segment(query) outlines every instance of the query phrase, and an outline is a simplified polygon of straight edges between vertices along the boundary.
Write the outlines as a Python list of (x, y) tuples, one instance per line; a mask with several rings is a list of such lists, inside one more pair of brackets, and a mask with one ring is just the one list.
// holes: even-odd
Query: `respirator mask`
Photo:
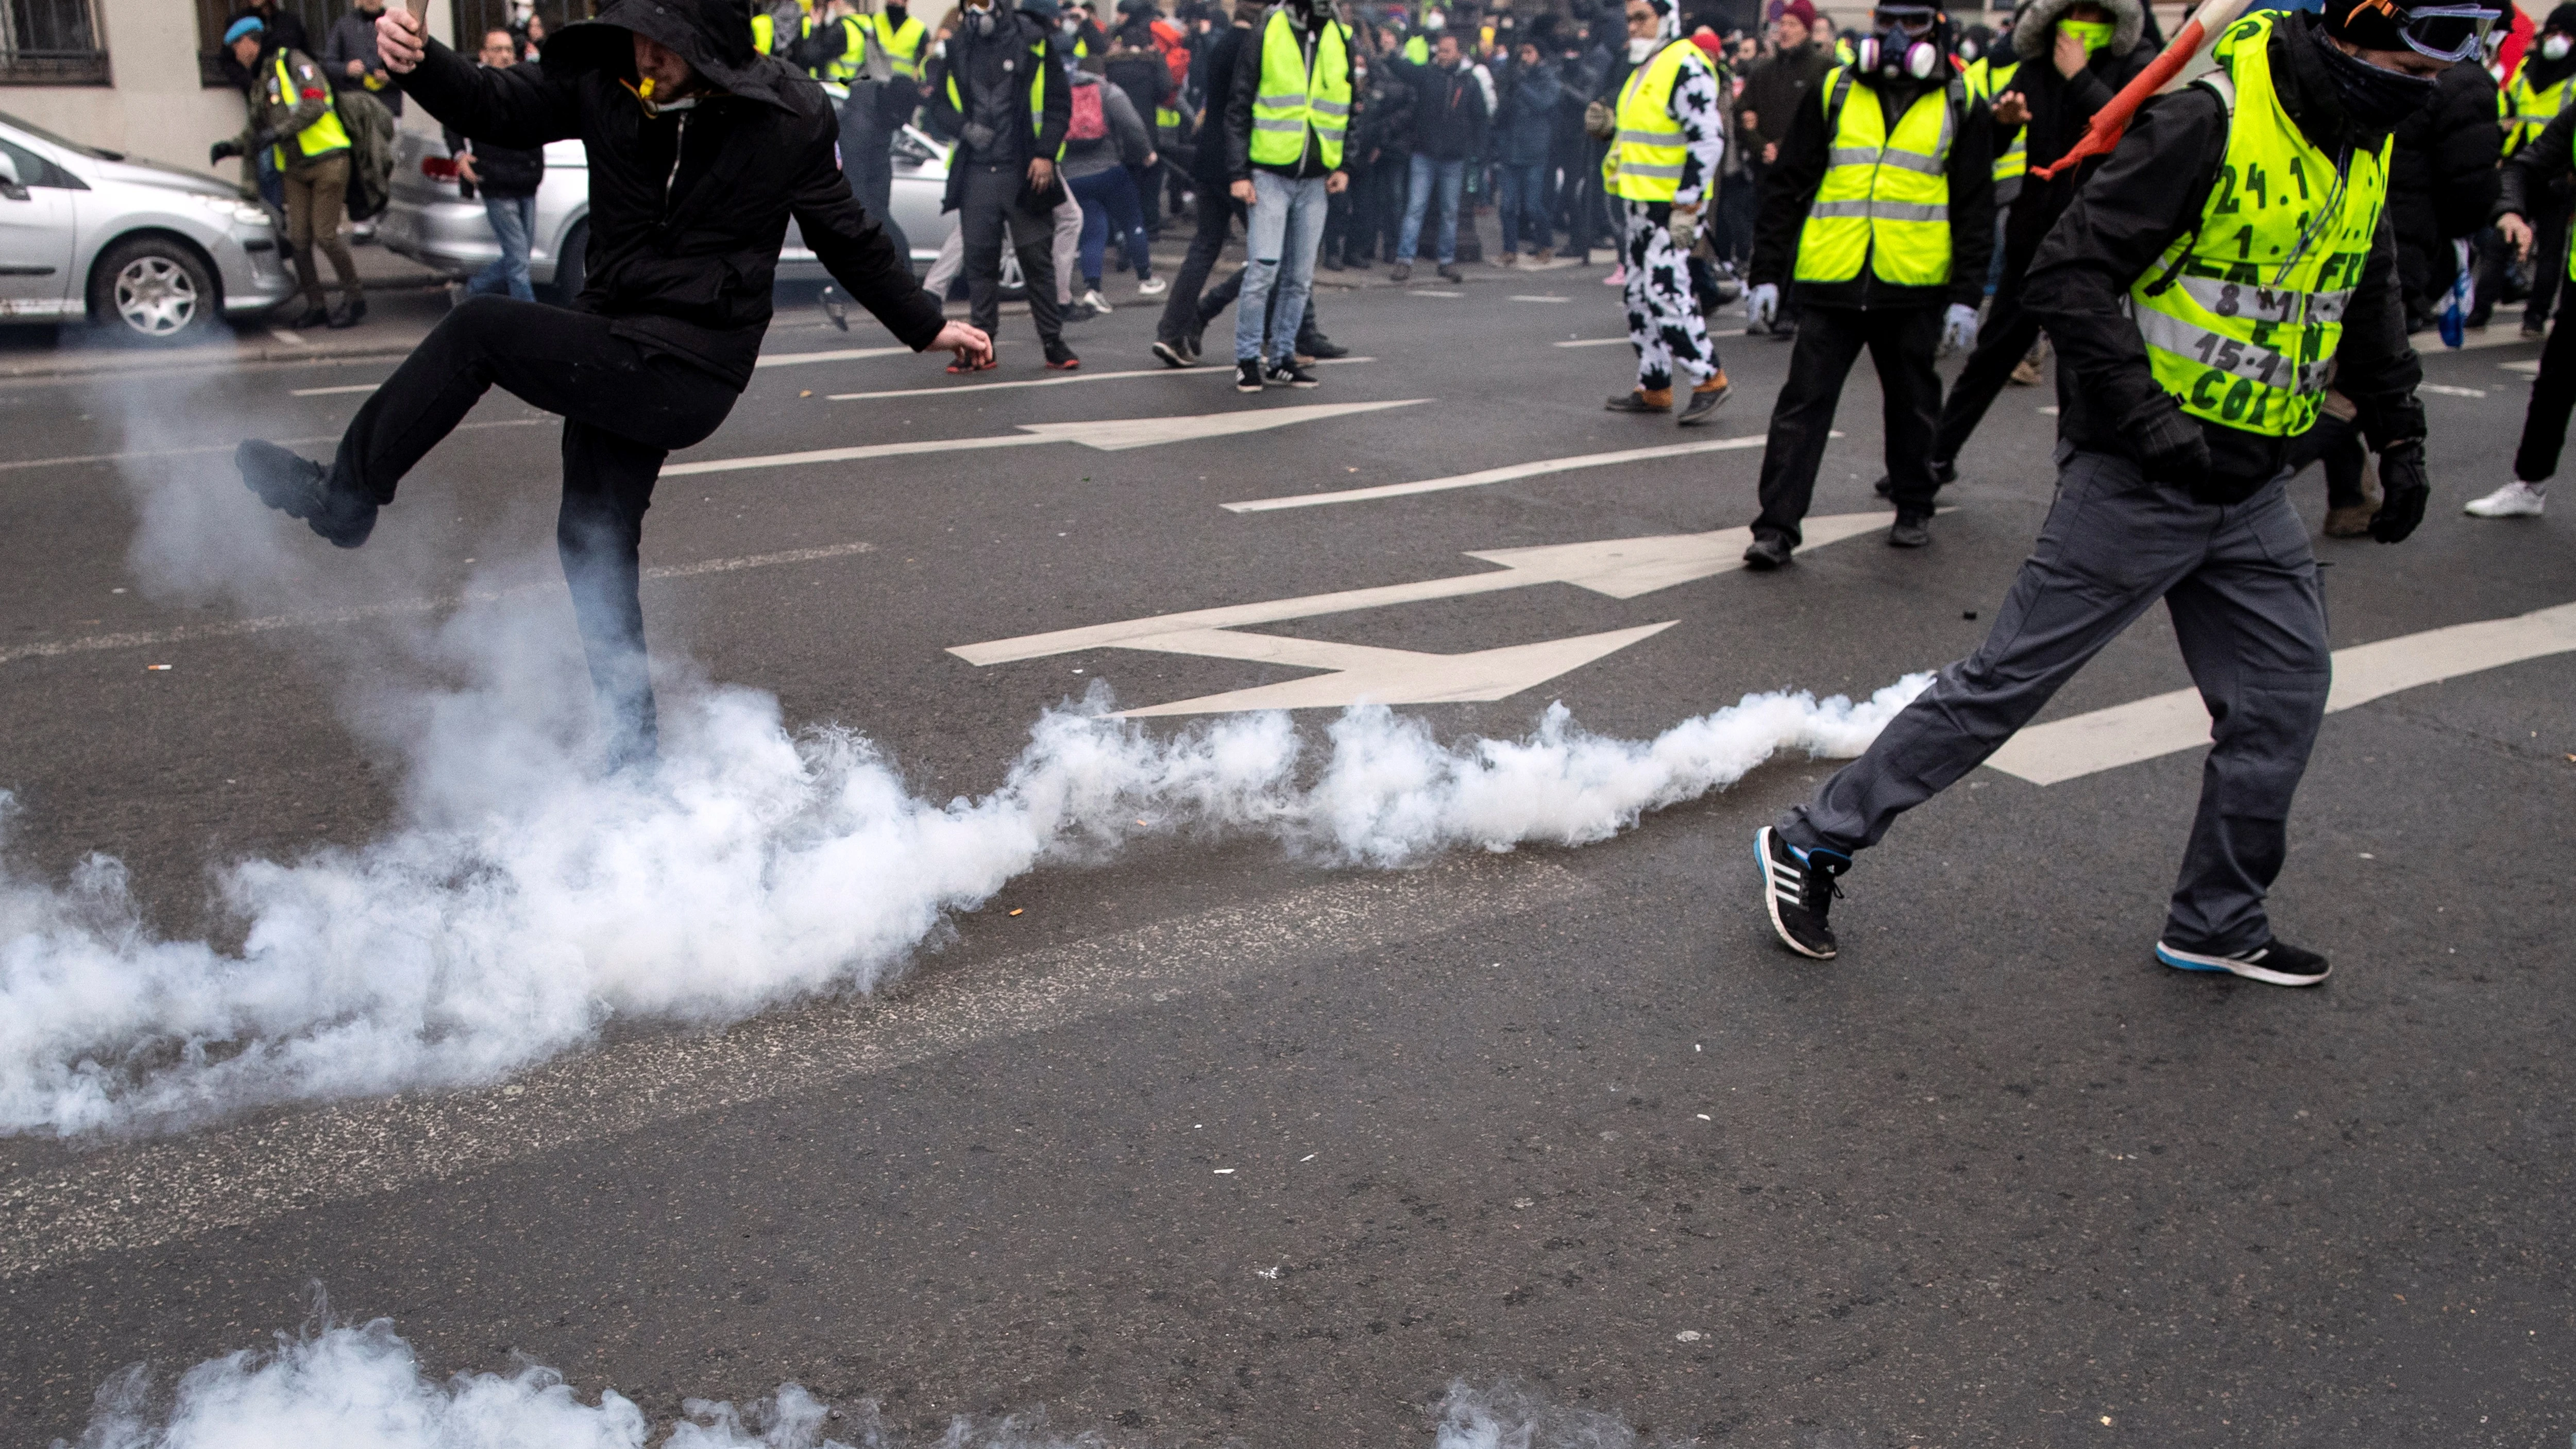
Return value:
[(2565, 59), (2576, 44), (2565, 34), (2551, 33), (2541, 41), (2539, 49), (2544, 59), (2553, 63)]
[(1936, 35), (1938, 12), (1927, 6), (1882, 6), (1873, 13), (1877, 31), (1860, 39), (1854, 54), (1859, 71), (1892, 79), (1907, 78), (1919, 81), (1930, 79), (1941, 65), (1941, 51)]

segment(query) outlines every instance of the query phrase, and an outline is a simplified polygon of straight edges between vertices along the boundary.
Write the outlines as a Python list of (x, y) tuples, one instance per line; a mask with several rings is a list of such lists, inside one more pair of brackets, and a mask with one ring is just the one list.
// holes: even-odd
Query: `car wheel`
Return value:
[(196, 341), (211, 329), (222, 307), (212, 271), (196, 250), (175, 238), (147, 236), (122, 241), (109, 249), (92, 272), (90, 307), (91, 314), (126, 339), (160, 346)]
[(1026, 283), (1015, 253), (1007, 249), (1003, 253), (997, 291), (1000, 299), (1004, 301), (1025, 301), (1027, 294)]
[(588, 228), (586, 220), (574, 225), (567, 233), (557, 259), (552, 286), (556, 304), (570, 307), (586, 283), (586, 253)]

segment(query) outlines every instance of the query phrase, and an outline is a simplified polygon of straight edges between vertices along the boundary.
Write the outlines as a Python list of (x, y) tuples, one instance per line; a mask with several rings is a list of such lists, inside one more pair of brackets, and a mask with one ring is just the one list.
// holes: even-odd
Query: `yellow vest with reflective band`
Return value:
[[(309, 160), (350, 149), (351, 141), (337, 113), (336, 98), (327, 80), (318, 76), (315, 83), (324, 93), (326, 106), (321, 117), (289, 140), (280, 142), (271, 150), (275, 165), (283, 168), (298, 160)], [(290, 107), (300, 103), (300, 90), (289, 70), (286, 51), (282, 49), (276, 54), (275, 73), (280, 103)]]
[(1828, 284), (1858, 278), (1865, 264), (1881, 281), (1904, 286), (1935, 286), (1949, 281), (1953, 247), (1949, 226), (1949, 185), (1946, 168), (1966, 94), (1964, 84), (1922, 91), (1890, 131), (1876, 89), (1856, 83), (1839, 67), (1817, 88), (1830, 130), (1830, 162), (1801, 230), (1794, 279)]
[[(776, 53), (775, 16), (767, 9), (751, 17), (750, 26), (756, 50), (762, 54)], [(811, 36), (814, 26), (814, 18), (809, 10), (800, 16), (798, 40)]]
[(1672, 41), (1631, 72), (1621, 92), (1616, 111), (1616, 135), (1603, 163), (1604, 186), (1615, 196), (1640, 203), (1671, 202), (1677, 197), (1687, 158), (1684, 129), (1670, 114), (1670, 101), (1685, 66), (1705, 63), (1704, 53), (1689, 41)]
[[(1030, 67), (1029, 98), (1033, 135), (1042, 134), (1044, 122), (1043, 94), (1045, 70), (1047, 62), (1047, 44), (1042, 40), (1028, 47), (1032, 62)], [(945, 89), (949, 104), (963, 116), (966, 109), (952, 68), (946, 75)], [(1065, 143), (1061, 141), (1053, 159), (1061, 161), (1065, 148)]]
[(917, 82), (921, 79), (928, 32), (923, 22), (908, 15), (900, 26), (892, 24), (888, 16), (880, 11), (872, 19), (879, 45), (889, 57), (897, 77)]
[(2567, 106), (2571, 95), (2576, 95), (2576, 73), (2545, 89), (2536, 89), (2529, 84), (2527, 63), (2500, 96), (2500, 114), (2507, 132), (2502, 154), (2509, 157), (2534, 140), (2552, 119)]
[(1328, 22), (1317, 37), (1312, 69), (1307, 68), (1301, 38), (1283, 10), (1274, 10), (1264, 27), (1258, 84), (1253, 108), (1249, 160), (1257, 165), (1294, 166), (1303, 154), (1306, 130), (1312, 126), (1326, 170), (1340, 170), (1350, 111), (1351, 87), (1344, 27), (1338, 22)]
[(2198, 81), (2230, 103), (2227, 149), (2197, 227), (2176, 241), (2130, 288), (2131, 307), (2158, 384), (2190, 416), (2263, 436), (2290, 437), (2306, 432), (2315, 421), (2341, 335), (2345, 308), (2368, 260), (2384, 205), (2389, 144), (2351, 156), (2345, 167), (2310, 143), (2280, 105), (2269, 68), (2268, 41), (2273, 19), (2268, 12), (2240, 21), (2223, 35), (2216, 51), (2224, 71)]
[[(1991, 65), (1989, 59), (1980, 59), (1968, 68), (1965, 77), (1972, 95), (1991, 104), (1997, 96), (2009, 89), (2020, 64), (2018, 59), (2000, 66)], [(2018, 180), (2027, 173), (2027, 125), (2015, 129), (2006, 148), (1997, 155), (1992, 170), (1992, 179), (1999, 185)]]
[(846, 85), (856, 79), (864, 62), (867, 39), (864, 19), (854, 15), (844, 15), (836, 22), (841, 32), (841, 51), (820, 70), (818, 78)]

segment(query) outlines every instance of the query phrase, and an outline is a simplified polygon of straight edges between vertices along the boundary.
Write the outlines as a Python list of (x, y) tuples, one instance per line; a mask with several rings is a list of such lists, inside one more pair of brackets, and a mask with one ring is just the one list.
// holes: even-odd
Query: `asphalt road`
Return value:
[[(78, 1436), (98, 1385), (137, 1360), (165, 1374), (292, 1329), (316, 1280), (346, 1320), (389, 1316), (432, 1374), (540, 1362), (670, 1417), (687, 1397), (755, 1399), (788, 1379), (933, 1439), (950, 1417), (1030, 1410), (1119, 1444), (1419, 1444), (1448, 1385), (1509, 1380), (1660, 1436), (1749, 1444), (2550, 1445), (2576, 1429), (2569, 850), (2576, 795), (2576, 663), (2561, 652), (2390, 693), (2330, 717), (2303, 790), (2274, 920), (2337, 964), (2312, 993), (2173, 975), (2149, 957), (2199, 779), (2193, 750), (2038, 784), (1986, 769), (1909, 819), (1848, 879), (1838, 963), (1793, 960), (1760, 921), (1747, 837), (1832, 766), (1793, 756), (1597, 846), (1460, 854), (1397, 873), (1313, 866), (1264, 841), (1141, 840), (1118, 858), (1019, 878), (876, 999), (808, 998), (717, 1034), (641, 1026), (489, 1089), (266, 1111), (170, 1135), (0, 1141), (0, 1441)], [(1710, 431), (1602, 413), (1626, 360), (1616, 305), (1594, 269), (1325, 296), (1324, 325), (1355, 352), (1312, 392), (1239, 398), (1217, 374), (1154, 371), (1146, 305), (1077, 328), (1086, 374), (1061, 386), (973, 387), (902, 355), (765, 367), (721, 433), (674, 463), (1360, 402), (1402, 405), (1108, 450), (1071, 440), (666, 477), (646, 528), (647, 610), (657, 652), (875, 740), (927, 797), (992, 790), (1043, 711), (1100, 681), (1141, 707), (1314, 677), (1292, 662), (1099, 647), (976, 666), (950, 649), (1143, 617), (1480, 573), (1469, 553), (1706, 532), (1749, 522), (1759, 445), (1321, 507), (1236, 513), (1219, 505), (1760, 432), (1789, 349), (1726, 339), (1736, 396)], [(498, 395), (412, 477), (365, 551), (341, 555), (259, 511), (224, 457), (240, 436), (328, 439), (378, 364), (13, 383), (0, 401), (0, 766), (13, 875), (59, 884), (93, 851), (125, 861), (151, 930), (239, 944), (209, 885), (223, 863), (363, 844), (394, 827), (410, 785), (395, 702), (445, 665), (418, 645), (419, 601), (525, 582), (513, 627), (566, 660), (570, 618), (552, 581), (553, 431)], [(1552, 698), (1598, 733), (1639, 738), (1760, 689), (1866, 693), (1975, 644), (2048, 504), (2051, 396), (2011, 389), (1971, 448), (1929, 551), (1887, 550), (1875, 525), (1771, 577), (1721, 571), (1627, 597), (1555, 583), (1284, 617), (1238, 633), (1444, 656), (1670, 623), (1500, 701), (1407, 706), (1444, 740), (1525, 734)], [(2568, 521), (2477, 522), (2457, 506), (2506, 478), (2533, 345), (2430, 357), (2434, 512), (2404, 547), (2321, 540), (2338, 649), (2576, 601)], [(2151, 614), (2069, 687), (2044, 718), (2070, 718), (2188, 687), (2163, 616)], [(1864, 369), (1848, 392), (1815, 513), (1876, 511), (1877, 392)], [(786, 316), (772, 355), (885, 346)], [(982, 384), (1047, 381), (1023, 317)], [(578, 704), (580, 681), (541, 673), (527, 687)]]

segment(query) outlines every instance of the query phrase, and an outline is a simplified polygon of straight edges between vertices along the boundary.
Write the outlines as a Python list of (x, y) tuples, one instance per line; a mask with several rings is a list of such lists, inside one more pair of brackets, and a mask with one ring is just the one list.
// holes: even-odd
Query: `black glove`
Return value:
[(2133, 423), (2126, 431), (2147, 480), (2196, 492), (2207, 486), (2210, 462), (2208, 442), (2199, 424), (2168, 403), (2151, 414), (2144, 423)]
[(210, 164), (218, 164), (227, 159), (244, 155), (244, 148), (237, 140), (224, 140), (213, 143), (209, 150)]
[(2421, 439), (2397, 443), (2379, 453), (2379, 472), (2385, 501), (2369, 522), (2370, 534), (2381, 543), (2392, 544), (2405, 540), (2424, 518), (2430, 492)]

